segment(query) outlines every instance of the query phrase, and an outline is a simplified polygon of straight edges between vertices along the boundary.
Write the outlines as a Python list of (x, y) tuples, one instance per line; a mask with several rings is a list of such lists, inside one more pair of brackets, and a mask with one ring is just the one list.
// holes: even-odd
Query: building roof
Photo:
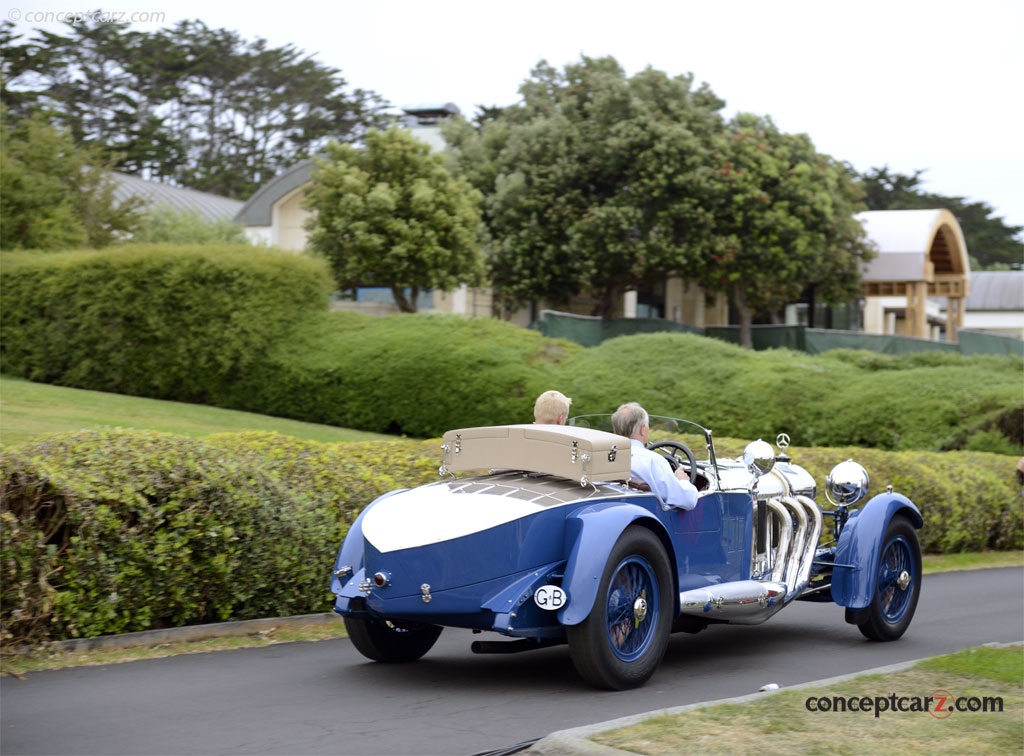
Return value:
[(272, 212), (274, 204), (295, 189), (309, 182), (311, 178), (313, 166), (312, 160), (306, 160), (296, 164), (265, 184), (238, 209), (236, 219), (246, 226), (268, 227), (272, 225)]
[(408, 105), (402, 107), (401, 110), (409, 115), (419, 116), (447, 118), (452, 116), (461, 114), (461, 110), (453, 103), (424, 104)]
[(856, 216), (863, 226), (869, 239), (877, 246), (878, 256), (867, 264), (862, 274), (862, 281), (916, 281), (929, 280), (926, 263), (931, 263), (934, 274), (970, 274), (968, 255), (961, 228), (952, 213), (944, 209), (869, 211)]
[(179, 212), (194, 212), (209, 221), (233, 220), (243, 205), (242, 202), (199, 191), (176, 187), (113, 171), (113, 176), (116, 183), (114, 194), (115, 200), (122, 202), (135, 196), (143, 200), (149, 208), (160, 206), (167, 207)]
[(972, 273), (970, 293), (966, 303), (967, 311), (1024, 311), (1024, 271), (979, 271)]

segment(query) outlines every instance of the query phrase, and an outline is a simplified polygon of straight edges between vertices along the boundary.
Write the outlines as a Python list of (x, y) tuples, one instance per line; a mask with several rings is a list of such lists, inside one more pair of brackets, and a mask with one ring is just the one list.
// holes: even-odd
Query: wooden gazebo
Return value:
[(864, 211), (857, 216), (870, 239), (877, 246), (878, 256), (862, 269), (862, 294), (866, 298), (902, 296), (906, 298), (905, 317), (905, 335), (918, 338), (928, 338), (927, 299), (945, 297), (947, 301), (946, 339), (955, 343), (964, 319), (964, 303), (970, 292), (968, 253), (961, 228), (952, 213), (944, 209)]

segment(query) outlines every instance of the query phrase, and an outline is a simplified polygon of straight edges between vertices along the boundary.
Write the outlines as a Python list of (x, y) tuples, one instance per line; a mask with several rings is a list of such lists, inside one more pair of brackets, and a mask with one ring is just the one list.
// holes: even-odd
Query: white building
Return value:
[(1024, 271), (978, 271), (971, 274), (970, 295), (967, 300), (964, 318), (964, 330), (983, 331), (1001, 335), (1024, 339)]

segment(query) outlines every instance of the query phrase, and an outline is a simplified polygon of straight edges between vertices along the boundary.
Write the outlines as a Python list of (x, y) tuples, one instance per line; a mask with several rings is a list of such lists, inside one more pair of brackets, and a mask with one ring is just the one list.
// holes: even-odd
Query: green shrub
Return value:
[(533, 402), (542, 391), (557, 387), (557, 368), (561, 361), (582, 348), (567, 342), (547, 339), (536, 333), (497, 320), (434, 314), (377, 317), (347, 312), (332, 312), (305, 319), (280, 340), (264, 362), (233, 386), (219, 402), (225, 406), (303, 420), (392, 434), (420, 437), (440, 436), (448, 428), (523, 422), (532, 422)]
[(796, 443), (808, 446), (852, 445), (893, 450), (911, 449), (938, 450), (964, 448), (977, 431), (995, 431), (1003, 437), (1003, 443), (991, 435), (975, 440), (973, 448), (1023, 455), (1021, 391), (1024, 362), (1015, 357), (969, 357), (948, 353), (921, 353), (900, 357), (844, 350), (813, 356), (784, 349), (754, 352), (719, 341), (688, 334), (660, 333), (620, 337), (569, 356), (559, 369), (562, 377), (554, 383), (573, 399), (573, 414), (609, 413), (625, 401), (638, 401), (652, 414), (689, 418), (715, 430), (716, 435), (753, 439), (788, 432)]
[(406, 440), (350, 442), (325, 444), (293, 438), (276, 433), (247, 431), (211, 435), (204, 440), (215, 448), (226, 451), (238, 459), (269, 474), (295, 494), (305, 497), (315, 506), (330, 509), (346, 529), (366, 505), (384, 493), (400, 488), (420, 485), (437, 479), (441, 458), (440, 441), (415, 442)]
[(1019, 369), (1007, 369), (1012, 362), (1006, 359), (1003, 369), (986, 369), (986, 360), (974, 365), (951, 365), (848, 376), (807, 425), (815, 430), (811, 441), (814, 445), (829, 446), (845, 444), (886, 449), (941, 449), (950, 447), (949, 440), (974, 426), (979, 419), (1020, 402), (1021, 374)]
[[(572, 414), (600, 414), (613, 412), (620, 404), (631, 401), (639, 402), (652, 414), (687, 418), (710, 425), (720, 418), (717, 414), (725, 401), (709, 401), (710, 395), (720, 396), (723, 388), (734, 384), (744, 372), (753, 369), (755, 353), (719, 340), (687, 334), (656, 333), (619, 337), (570, 355), (561, 368), (563, 382), (559, 389), (573, 398)], [(742, 397), (730, 396), (730, 401), (740, 401)]]
[(325, 309), (331, 278), (323, 263), (304, 256), (237, 245), (199, 247), (139, 245), (109, 251), (38, 254), (21, 253), (0, 255), (3, 276), (2, 305), (4, 338), (0, 350), (4, 373), (37, 381), (149, 397), (203, 402), (246, 371), (302, 313)]
[(328, 611), (332, 602), (327, 586), (331, 562), (347, 529), (363, 506), (385, 491), (438, 479), (439, 443), (405, 441), (324, 445), (269, 433), (222, 434), (203, 441), (160, 433), (120, 430), (59, 435), (0, 454), (2, 586), (0, 613), (4, 642), (19, 643), (115, 633), (207, 622)]
[(1011, 442), (1006, 436), (996, 430), (979, 430), (968, 435), (961, 448), (966, 451), (979, 451), (1007, 455), (1015, 455), (1018, 451), (1018, 447)]
[(572, 414), (608, 414), (625, 401), (638, 401), (653, 414), (686, 417), (712, 428), (719, 435), (752, 439), (787, 432), (801, 445), (941, 450), (963, 448), (1024, 454), (1018, 410), (1022, 364), (1018, 357), (968, 358), (944, 353), (920, 353), (905, 358), (849, 352), (812, 356), (784, 349), (754, 352), (720, 341), (688, 334), (660, 333), (620, 337), (586, 349), (494, 321), (439, 315), (375, 317), (339, 312), (314, 316), (297, 324), (269, 355), (219, 402), (236, 408), (371, 431), (427, 437), (439, 435), (449, 428), (530, 421), (532, 400), (543, 390), (555, 387), (573, 398)]
[(181, 211), (165, 206), (157, 206), (148, 210), (143, 214), (138, 228), (132, 236), (134, 242), (149, 244), (248, 244), (243, 224), (224, 219), (211, 221), (196, 211)]
[(923, 551), (931, 553), (951, 553), (987, 550), (1014, 550), (1024, 548), (1024, 510), (1020, 486), (1016, 479), (1016, 459), (1002, 455), (978, 452), (947, 452), (943, 453), (912, 451), (893, 452), (852, 447), (811, 449), (791, 447), (789, 452), (794, 462), (806, 468), (819, 483), (819, 504), (827, 505), (823, 487), (825, 477), (834, 465), (847, 459), (854, 459), (868, 471), (871, 483), (868, 496), (875, 496), (890, 486), (913, 501), (923, 513), (925, 525), (920, 532)]
[(920, 367), (933, 367), (955, 365), (963, 365), (965, 358), (959, 353), (947, 351), (925, 351), (899, 355), (894, 355), (862, 350), (838, 349), (826, 352), (821, 355), (826, 361), (845, 363), (865, 372), (912, 369)]

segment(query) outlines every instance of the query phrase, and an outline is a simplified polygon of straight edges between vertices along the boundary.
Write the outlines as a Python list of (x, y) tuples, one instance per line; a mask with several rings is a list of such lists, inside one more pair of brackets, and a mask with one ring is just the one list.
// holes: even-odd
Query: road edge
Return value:
[[(341, 621), (339, 616), (332, 612), (283, 617), (244, 620), (132, 632), (113, 635), (55, 641), (46, 644), (47, 648), (68, 653), (77, 653), (102, 649), (120, 649), (134, 647), (152, 647), (167, 643), (199, 641), (223, 637), (252, 636), (287, 628), (296, 628), (336, 621)], [(30, 651), (34, 647), (25, 647), (21, 652)]]

